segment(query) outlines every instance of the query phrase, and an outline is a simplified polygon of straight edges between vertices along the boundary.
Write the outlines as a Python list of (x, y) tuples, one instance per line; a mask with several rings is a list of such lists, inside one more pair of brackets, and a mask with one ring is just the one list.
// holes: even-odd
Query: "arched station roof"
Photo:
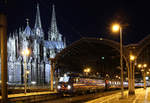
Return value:
[(138, 47), (136, 51), (137, 51), (137, 56), (141, 55), (140, 54), (143, 50), (144, 49), (149, 45), (150, 45), (150, 35), (147, 36), (138, 43)]
[[(78, 49), (80, 52), (82, 50), (82, 46), (83, 44), (81, 43), (87, 43), (85, 44), (89, 46), (90, 45), (95, 46), (89, 43), (102, 44), (103, 44), (111, 47), (115, 49), (119, 52), (120, 52), (120, 44), (117, 42), (112, 40), (101, 38), (93, 38), (85, 37), (83, 38), (82, 38), (79, 40), (73, 43), (66, 48), (61, 51), (61, 52), (56, 55), (56, 59), (58, 59), (59, 61), (60, 58), (65, 56), (66, 55), (70, 55), (68, 53), (72, 51), (76, 52), (78, 51), (74, 48), (80, 47), (80, 50)], [(123, 51), (126, 52), (126, 50), (127, 49), (123, 48)], [(88, 48), (89, 50), (91, 49), (89, 48)], [(95, 50), (97, 49), (96, 47)]]
[[(94, 63), (98, 61), (98, 59), (102, 59), (100, 58), (104, 56), (104, 57), (109, 55), (109, 57), (113, 58), (117, 57), (117, 63), (120, 63), (118, 60), (119, 60), (120, 56), (120, 46), (119, 42), (117, 42), (115, 41), (102, 38), (81, 38), (81, 39), (73, 43), (56, 55), (56, 61), (61, 64), (62, 63), (73, 66), (76, 66), (73, 64), (76, 64), (77, 66), (77, 64), (81, 66), (82, 65), (90, 62), (91, 64), (92, 62)], [(125, 48), (123, 48), (123, 51), (125, 51)], [(110, 59), (109, 62), (111, 62)], [(120, 64), (116, 64), (118, 65)]]
[[(59, 53), (57, 54), (55, 59), (56, 59), (57, 62), (63, 65), (64, 64), (70, 65), (71, 68), (77, 65), (78, 64), (78, 67), (84, 64), (84, 63), (91, 62), (95, 62), (97, 61), (92, 61), (93, 59), (100, 58), (102, 56), (106, 56), (108, 53), (109, 57), (117, 56), (119, 57), (114, 60), (119, 60), (118, 58), (120, 58), (119, 55), (120, 57), (119, 51), (120, 53), (120, 43), (112, 40), (101, 38), (89, 38), (85, 37), (87, 38), (82, 38), (79, 40), (75, 42), (68, 46)], [(123, 57), (125, 62), (124, 63), (124, 67), (126, 61), (126, 66), (129, 70), (129, 57), (130, 53), (132, 53), (138, 58), (140, 57), (138, 57), (142, 52), (142, 51), (150, 45), (150, 35), (149, 35), (143, 39), (139, 42), (135, 44), (131, 44), (123, 46)], [(108, 61), (108, 65), (110, 65), (110, 61)], [(116, 62), (119, 63), (119, 61)], [(75, 63), (76, 65), (74, 65)]]

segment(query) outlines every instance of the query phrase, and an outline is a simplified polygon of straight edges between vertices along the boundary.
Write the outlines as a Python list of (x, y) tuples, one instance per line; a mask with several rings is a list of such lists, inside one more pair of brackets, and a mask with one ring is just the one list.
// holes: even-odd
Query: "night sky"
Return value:
[(51, 17), (52, 3), (54, 3), (56, 8), (56, 13), (57, 23), (59, 30), (62, 35), (66, 37), (67, 43), (67, 44), (71, 44), (74, 41), (78, 40), (83, 37), (103, 37), (114, 40), (118, 40), (120, 35), (116, 35), (110, 32), (110, 24), (117, 21), (123, 25), (129, 25), (124, 27), (123, 28), (123, 43), (125, 44), (136, 43), (145, 37), (150, 34), (150, 7), (148, 2), (144, 2), (144, 0), (136, 0), (138, 1), (131, 0), (130, 1), (125, 0), (8, 0), (8, 33), (12, 32), (19, 28), (20, 27), (24, 27), (25, 29), (26, 24), (26, 20), (24, 19), (28, 18), (30, 23), (30, 27), (32, 28), (34, 27), (36, 11), (36, 7), (37, 1), (39, 2), (41, 16), (42, 26), (44, 30), (45, 35), (47, 35), (48, 28), (50, 27)]

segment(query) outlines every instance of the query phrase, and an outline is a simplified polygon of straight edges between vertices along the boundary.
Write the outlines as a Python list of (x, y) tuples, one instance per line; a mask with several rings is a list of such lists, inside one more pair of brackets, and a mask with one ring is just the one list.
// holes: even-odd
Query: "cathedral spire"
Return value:
[(27, 23), (26, 21), (27, 25), (29, 25), (29, 19), (28, 18), (26, 19)]
[(35, 35), (36, 33), (36, 37), (44, 38), (44, 33), (42, 28), (40, 15), (39, 4), (37, 4), (37, 10), (35, 23), (34, 30)]
[(66, 38), (64, 36), (64, 48), (66, 48)]
[(29, 36), (33, 35), (33, 33), (29, 25), (29, 19), (26, 19), (27, 23), (26, 21), (27, 25), (23, 33), (24, 34), (27, 36)]
[(37, 4), (37, 10), (36, 17), (35, 24), (34, 28), (42, 28), (41, 23), (40, 15), (39, 4)]
[(56, 19), (55, 10), (55, 6), (53, 5), (52, 15), (51, 22), (51, 26), (48, 32), (48, 40), (56, 41), (58, 37), (59, 33), (57, 27)]

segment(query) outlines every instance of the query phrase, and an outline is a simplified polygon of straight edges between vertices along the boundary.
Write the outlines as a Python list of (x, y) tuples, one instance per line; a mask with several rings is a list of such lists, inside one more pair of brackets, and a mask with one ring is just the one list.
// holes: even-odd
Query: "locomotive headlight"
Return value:
[(59, 85), (56, 87), (59, 89), (62, 87)]
[(71, 87), (70, 84), (69, 86), (68, 84), (67, 89), (69, 89), (70, 91)]

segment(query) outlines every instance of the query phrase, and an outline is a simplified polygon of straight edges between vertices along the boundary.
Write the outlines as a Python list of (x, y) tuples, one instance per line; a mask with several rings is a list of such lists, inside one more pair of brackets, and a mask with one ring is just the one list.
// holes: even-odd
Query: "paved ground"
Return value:
[[(147, 88), (145, 91), (142, 87), (141, 89), (136, 89), (135, 94), (136, 95), (128, 95), (128, 91), (126, 91), (124, 92), (125, 96), (124, 99), (120, 99), (121, 95), (120, 91), (119, 93), (112, 94), (107, 96), (105, 96), (89, 101), (84, 103), (150, 103), (150, 88)], [(46, 94), (57, 93), (55, 92), (36, 92), (32, 93), (28, 93), (26, 94), (22, 93), (18, 94), (14, 94), (8, 95), (8, 98), (22, 97), (27, 96), (35, 95)], [(0, 98), (1, 100), (1, 95)]]
[(120, 99), (121, 95), (121, 93), (111, 94), (113, 95), (106, 96), (96, 99), (86, 102), (87, 103), (150, 103), (150, 88), (147, 88), (145, 91), (142, 87), (141, 89), (136, 89), (135, 94), (135, 95), (130, 96), (129, 94), (128, 96), (128, 91), (126, 91), (124, 92), (125, 96), (124, 99)]
[[(57, 92), (55, 91), (53, 92), (38, 92), (26, 93), (25, 95), (25, 93), (11, 94), (8, 95), (8, 98), (12, 98), (19, 97), (31, 96), (35, 95), (48, 94), (53, 94)], [(1, 95), (0, 98), (1, 100)]]

